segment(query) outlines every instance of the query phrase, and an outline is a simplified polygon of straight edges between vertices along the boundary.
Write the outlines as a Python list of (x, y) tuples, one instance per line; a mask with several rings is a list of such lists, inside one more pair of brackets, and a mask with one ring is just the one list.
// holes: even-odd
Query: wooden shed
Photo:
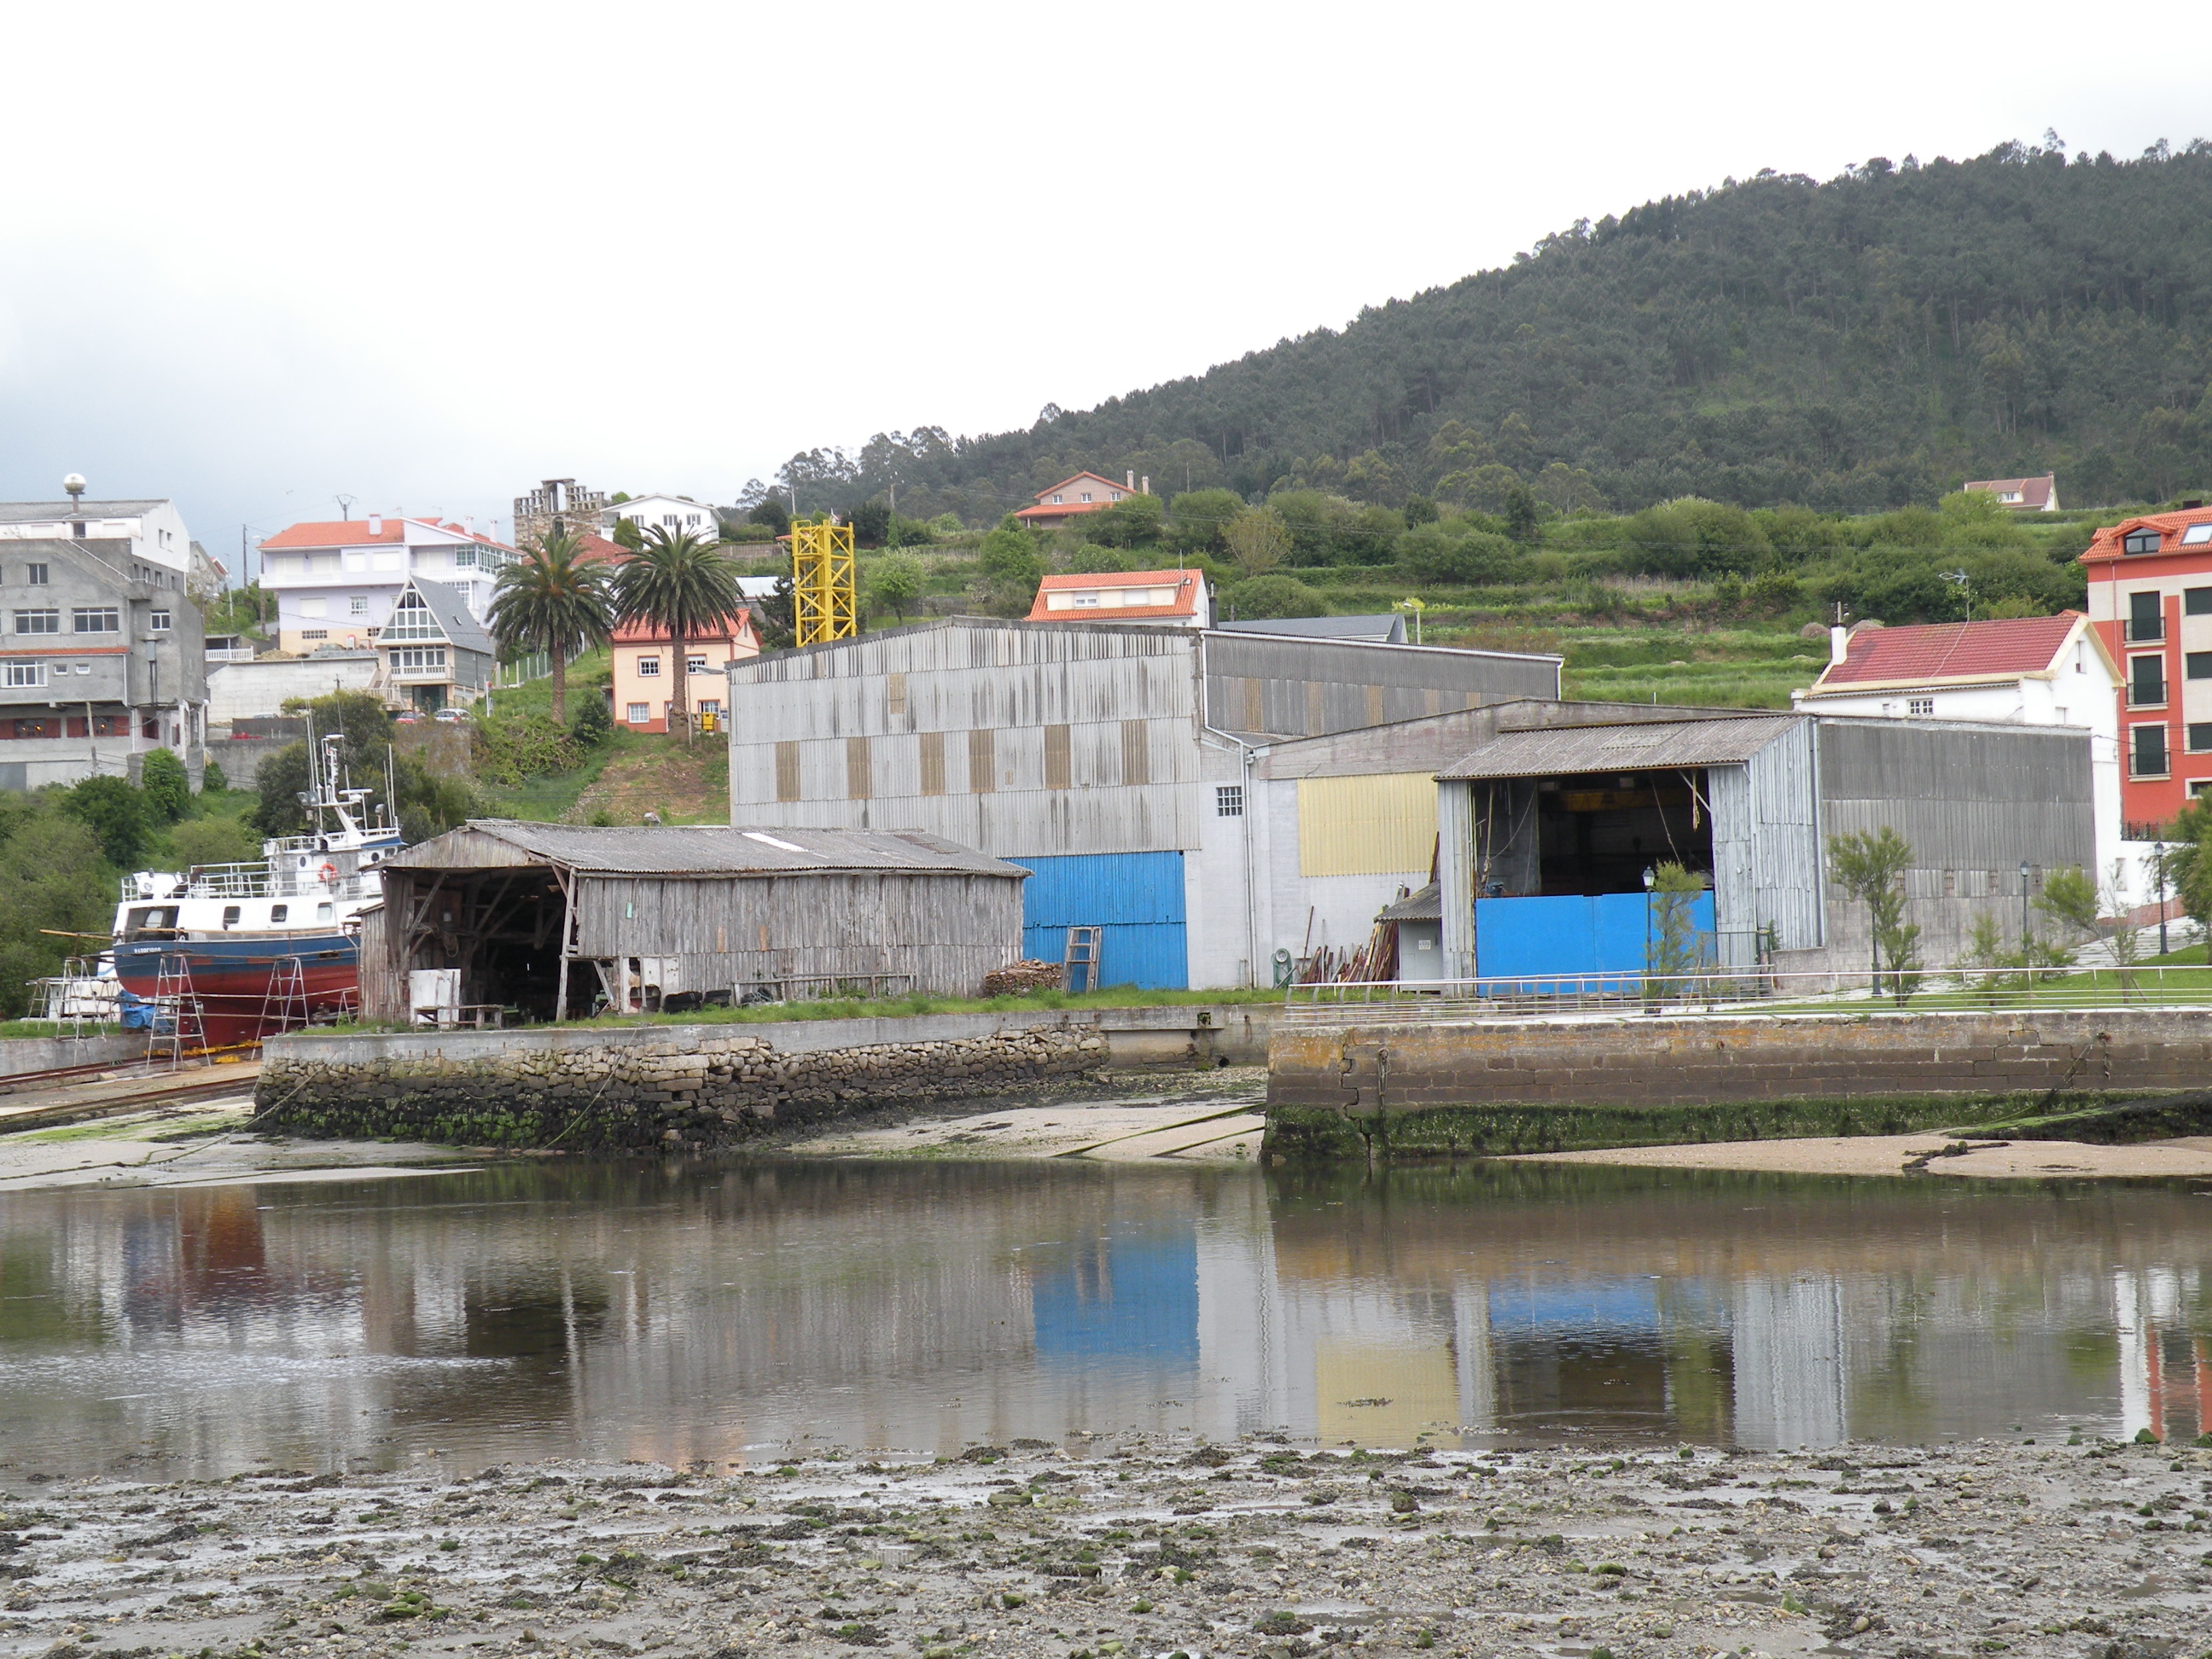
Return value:
[[(536, 1019), (747, 1000), (780, 1000), (827, 993), (976, 994), (986, 974), (1019, 958), (1024, 870), (922, 832), (709, 827), (601, 828), (477, 819), (383, 861), (384, 906), (362, 916), (362, 1007), (369, 1018), (407, 1021), (422, 984), (443, 984), (443, 1000), (463, 1006), (505, 1006)], [(411, 979), (436, 969), (459, 970), (459, 983)]]

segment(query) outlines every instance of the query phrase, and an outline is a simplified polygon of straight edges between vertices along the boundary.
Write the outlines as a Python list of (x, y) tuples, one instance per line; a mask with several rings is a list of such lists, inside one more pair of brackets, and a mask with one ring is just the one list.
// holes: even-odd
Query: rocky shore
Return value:
[(0, 1653), (57, 1659), (339, 1659), (412, 1653), (577, 1659), (650, 1654), (704, 1659), (762, 1654), (1033, 1655), (1069, 1659), (1229, 1655), (1297, 1659), (1327, 1648), (1640, 1659), (1838, 1654), (1893, 1659), (2002, 1654), (2090, 1659), (2192, 1659), (2211, 1649), (2212, 1451), (2074, 1439), (2063, 1445), (2022, 1441), (1776, 1454), (1638, 1446), (1401, 1453), (1129, 1437), (971, 1448), (940, 1460), (822, 1453), (751, 1468), (562, 1463), (461, 1474), (429, 1467), (371, 1474), (264, 1468), (222, 1480), (66, 1480), (0, 1464)]

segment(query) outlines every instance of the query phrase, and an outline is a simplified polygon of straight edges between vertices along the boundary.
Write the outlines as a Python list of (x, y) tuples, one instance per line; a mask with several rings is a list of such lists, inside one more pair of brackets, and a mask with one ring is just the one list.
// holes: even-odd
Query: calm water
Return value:
[(1798, 1446), (1863, 1436), (1915, 1442), (2005, 1432), (2194, 1435), (2212, 1424), (2212, 1190), (2171, 1186), (1799, 1180), (1531, 1167), (1313, 1178), (1227, 1170), (1066, 1165), (791, 1164), (731, 1168), (507, 1167), (435, 1177), (0, 1196), (0, 1462), (7, 1472), (222, 1474), (257, 1463), (478, 1466), (550, 1455), (760, 1462), (810, 1445), (937, 1452), (981, 1441), (1175, 1429), (1220, 1436), (1274, 1428), (1328, 1442), (1474, 1443), (1571, 1437)]

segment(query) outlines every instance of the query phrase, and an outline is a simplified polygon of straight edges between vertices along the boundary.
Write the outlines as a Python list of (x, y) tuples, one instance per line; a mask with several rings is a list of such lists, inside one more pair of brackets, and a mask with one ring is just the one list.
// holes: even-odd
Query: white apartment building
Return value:
[(517, 556), (512, 549), (477, 531), (471, 523), (372, 514), (361, 520), (301, 523), (262, 542), (261, 585), (277, 599), (277, 646), (285, 652), (303, 655), (325, 646), (357, 649), (374, 644), (390, 622), (393, 608), (411, 578), (422, 577), (456, 594), (478, 624), (488, 614), (498, 574)]
[(191, 570), (192, 544), (180, 513), (170, 500), (88, 500), (76, 495), (59, 501), (0, 502), (0, 544), (15, 540), (99, 542), (126, 580), (182, 592)]
[(680, 496), (651, 493), (605, 507), (599, 514), (600, 532), (611, 537), (618, 523), (626, 520), (636, 525), (641, 532), (659, 527), (672, 534), (689, 532), (711, 540), (719, 535), (719, 520), (714, 507)]

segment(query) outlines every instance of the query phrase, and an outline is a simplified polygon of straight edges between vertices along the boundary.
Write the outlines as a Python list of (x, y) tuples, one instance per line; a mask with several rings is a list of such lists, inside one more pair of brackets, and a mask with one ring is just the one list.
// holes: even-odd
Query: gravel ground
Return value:
[(2005, 1653), (2087, 1659), (2191, 1659), (2212, 1648), (2204, 1519), (2212, 1504), (2212, 1452), (2148, 1445), (1990, 1443), (1773, 1455), (1650, 1448), (1382, 1454), (1134, 1438), (975, 1449), (937, 1462), (826, 1457), (744, 1471), (557, 1463), (459, 1478), (428, 1471), (344, 1476), (274, 1472), (173, 1484), (49, 1480), (8, 1468), (0, 1528), (0, 1653), (57, 1659), (424, 1655), (726, 1659), (757, 1653), (1122, 1656), (1305, 1656), (1331, 1646), (1474, 1656), (1859, 1655), (1893, 1659)]

